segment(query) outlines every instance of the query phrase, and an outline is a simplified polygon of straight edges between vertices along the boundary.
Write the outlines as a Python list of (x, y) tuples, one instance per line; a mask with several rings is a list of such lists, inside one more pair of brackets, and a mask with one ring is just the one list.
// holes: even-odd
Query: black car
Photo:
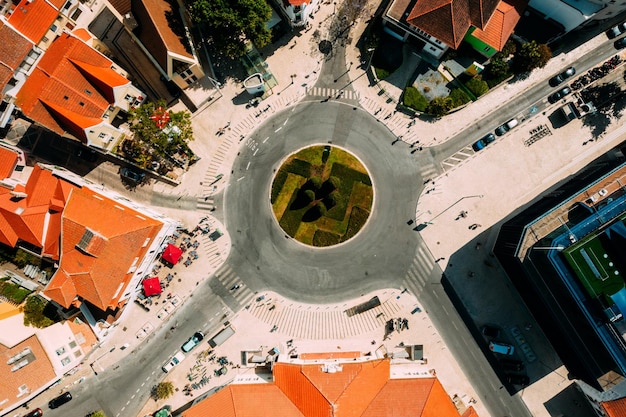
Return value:
[(501, 333), (501, 331), (498, 327), (490, 325), (484, 325), (481, 330), (482, 334), (487, 337), (492, 338), (499, 338)]
[(477, 152), (481, 150), (491, 143), (495, 141), (495, 135), (491, 133), (489, 133), (477, 141), (472, 145), (473, 150)]
[(574, 67), (570, 67), (566, 69), (566, 70), (559, 74), (553, 77), (549, 80), (549, 85), (553, 87), (554, 87), (562, 83), (562, 82), (576, 74), (576, 70)]
[(606, 32), (608, 38), (611, 39), (615, 38), (622, 34), (626, 31), (626, 22), (623, 22), (613, 27)]
[(122, 177), (123, 178), (132, 182), (138, 183), (142, 181), (145, 177), (145, 173), (141, 172), (137, 172), (125, 167), (121, 169), (120, 173)]
[(500, 359), (500, 364), (503, 369), (510, 371), (518, 372), (523, 370), (524, 368), (524, 364), (522, 361), (510, 359)]
[(530, 381), (528, 376), (526, 375), (514, 374), (506, 374), (505, 377), (506, 382), (507, 382), (514, 385), (526, 386), (528, 385)]
[(39, 408), (33, 410), (24, 416), (25, 417), (41, 417), (43, 414), (42, 410)]
[(49, 401), (48, 406), (51, 409), (55, 409), (72, 400), (72, 396), (70, 392), (66, 392)]
[(617, 49), (622, 49), (626, 47), (626, 38), (622, 38), (614, 42), (614, 47)]
[(562, 98), (571, 93), (571, 89), (567, 86), (563, 88), (552, 94), (548, 97), (548, 101), (551, 103), (555, 103), (561, 99)]

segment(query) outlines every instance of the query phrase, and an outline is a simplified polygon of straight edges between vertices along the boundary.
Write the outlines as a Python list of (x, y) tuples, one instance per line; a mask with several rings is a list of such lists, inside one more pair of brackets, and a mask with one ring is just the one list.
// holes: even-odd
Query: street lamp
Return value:
[[(372, 52), (368, 61), (368, 63), (365, 69), (366, 73), (369, 69), (374, 55)], [(370, 48), (365, 51), (370, 52), (376, 51), (375, 50), (375, 48)]]

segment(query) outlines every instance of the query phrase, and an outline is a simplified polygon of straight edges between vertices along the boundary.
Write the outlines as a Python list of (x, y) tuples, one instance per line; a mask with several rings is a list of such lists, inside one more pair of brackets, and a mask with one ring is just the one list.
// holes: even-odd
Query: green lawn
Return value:
[[(373, 201), (373, 190), (371, 181), (366, 170), (354, 156), (338, 148), (326, 146), (315, 146), (301, 150), (288, 158), (276, 174), (272, 185), (271, 198), (273, 211), (282, 229), (290, 236), (303, 243), (315, 246), (329, 246), (345, 241), (356, 234), (364, 225), (369, 215)], [(329, 196), (323, 186), (315, 191), (314, 200), (303, 200), (304, 190), (309, 190), (312, 182), (306, 182), (312, 177), (319, 177), (322, 182), (329, 180), (330, 176), (339, 178), (338, 188)], [(324, 201), (327, 211), (319, 217), (311, 216), (318, 201)], [(329, 197), (339, 196), (334, 207)]]

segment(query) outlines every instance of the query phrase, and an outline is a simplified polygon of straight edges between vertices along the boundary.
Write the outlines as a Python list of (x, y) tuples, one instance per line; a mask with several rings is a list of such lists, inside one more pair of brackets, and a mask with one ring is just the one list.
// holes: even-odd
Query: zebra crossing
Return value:
[(464, 162), (476, 153), (471, 146), (466, 146), (455, 153), (441, 162), (444, 171), (448, 171), (454, 168)]
[(404, 287), (408, 289), (413, 294), (417, 296), (421, 293), (424, 287), (431, 282), (434, 270), (437, 268), (435, 261), (430, 253), (422, 243), (418, 248), (409, 268), (402, 283)]
[(379, 329), (384, 326), (388, 319), (398, 314), (401, 309), (395, 298), (385, 301), (379, 306), (365, 312), (348, 317), (344, 309), (338, 306), (287, 305), (276, 300), (264, 298), (263, 300), (253, 303), (250, 309), (251, 314), (268, 325), (276, 326), (278, 332), (299, 338), (313, 340), (338, 339), (350, 338)]
[[(225, 265), (216, 272), (213, 279), (218, 281), (228, 292), (228, 296), (223, 296), (222, 298), (225, 303), (235, 311), (239, 310), (239, 307), (248, 304), (254, 296), (254, 292), (248, 287), (245, 284), (237, 274), (236, 272), (231, 269), (229, 265)], [(235, 302), (237, 308), (232, 308), (231, 300)]]
[(346, 100), (359, 101), (359, 96), (357, 92), (350, 90), (342, 90), (333, 88), (321, 87), (313, 87), (306, 90), (306, 95), (310, 97), (314, 97), (322, 99), (326, 99), (330, 98), (335, 100), (342, 99)]
[(211, 269), (216, 269), (220, 267), (224, 262), (228, 255), (228, 247), (224, 247), (224, 245), (218, 240), (215, 241), (209, 238), (208, 235), (200, 235), (199, 238), (205, 253), (206, 258), (206, 262)]
[(211, 211), (215, 210), (215, 206), (214, 204), (215, 202), (213, 198), (205, 197), (198, 197), (197, 199), (196, 210)]

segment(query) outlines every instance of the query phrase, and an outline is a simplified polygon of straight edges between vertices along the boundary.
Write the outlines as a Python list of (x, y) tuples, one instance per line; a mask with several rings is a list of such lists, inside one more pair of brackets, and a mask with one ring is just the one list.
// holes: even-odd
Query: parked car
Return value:
[(526, 375), (514, 374), (505, 374), (505, 379), (508, 383), (516, 385), (524, 386), (528, 385), (530, 381), (528, 376)]
[(558, 74), (550, 79), (549, 81), (549, 85), (553, 87), (554, 87), (562, 83), (562, 82), (576, 74), (576, 70), (574, 67), (570, 67), (563, 71), (562, 73)]
[(609, 29), (606, 33), (608, 38), (611, 39), (615, 38), (622, 34), (626, 32), (626, 22), (623, 22)]
[(183, 352), (177, 352), (162, 368), (163, 372), (167, 373), (177, 365), (184, 360), (185, 356)]
[(501, 136), (508, 132), (510, 130), (517, 126), (519, 122), (518, 123), (517, 119), (513, 118), (497, 128), (495, 130), (496, 135)]
[(617, 49), (622, 49), (626, 47), (626, 38), (622, 38), (614, 42), (614, 47)]
[(499, 338), (501, 333), (501, 329), (497, 327), (492, 325), (484, 325), (481, 330), (482, 334), (487, 337), (492, 338)]
[(39, 408), (33, 410), (24, 416), (25, 417), (41, 417), (43, 414), (42, 410)]
[(133, 182), (138, 183), (142, 181), (145, 177), (145, 173), (141, 172), (137, 172), (129, 168), (125, 167), (120, 170), (120, 171), (122, 178), (126, 179)]
[(194, 335), (188, 339), (186, 343), (182, 346), (182, 351), (186, 353), (190, 351), (200, 343), (204, 338), (204, 334), (200, 331), (196, 332)]
[(513, 355), (514, 351), (514, 346), (511, 345), (506, 343), (501, 342), (491, 341), (489, 344), (489, 348), (492, 352), (504, 355)]
[(480, 149), (481, 150), (487, 146), (491, 143), (495, 141), (495, 136), (491, 133), (489, 133), (477, 141), (472, 145), (472, 147), (477, 153)]
[(66, 392), (49, 401), (48, 406), (51, 409), (55, 409), (72, 400), (72, 396), (70, 392)]
[(524, 368), (524, 364), (522, 361), (510, 359), (500, 359), (500, 364), (505, 370), (518, 372), (523, 370)]
[(551, 103), (555, 103), (566, 96), (571, 93), (571, 90), (568, 85), (552, 94), (548, 97), (548, 101)]

